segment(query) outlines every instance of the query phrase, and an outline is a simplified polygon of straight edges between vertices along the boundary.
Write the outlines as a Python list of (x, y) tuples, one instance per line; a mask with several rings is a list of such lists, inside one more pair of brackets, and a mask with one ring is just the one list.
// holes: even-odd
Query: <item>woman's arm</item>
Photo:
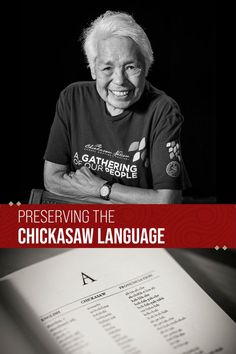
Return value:
[(183, 191), (179, 190), (159, 189), (159, 190), (146, 189), (134, 187), (130, 187), (116, 183), (112, 186), (112, 190), (110, 196), (110, 201), (115, 204), (121, 203), (128, 204), (177, 204), (182, 202), (182, 192)]
[(47, 161), (45, 161), (44, 174), (44, 180), (45, 188), (50, 192), (63, 196), (69, 196), (78, 198), (78, 204), (80, 199), (89, 203), (97, 203), (108, 204), (112, 203), (117, 204), (168, 204), (181, 203), (182, 198), (182, 194), (181, 190), (171, 190), (167, 189), (155, 190), (127, 186), (116, 183), (112, 186), (110, 197), (110, 201), (103, 200), (100, 196), (100, 189), (106, 181), (103, 179), (95, 175), (87, 168), (83, 167), (75, 172), (70, 172), (68, 166), (57, 164)]
[(45, 189), (52, 193), (62, 196), (72, 197), (78, 199), (78, 204), (81, 200), (81, 202), (109, 204), (109, 201), (106, 201), (100, 198), (100, 188), (106, 181), (94, 175), (87, 169), (85, 169), (89, 171), (93, 178), (90, 178), (91, 182), (90, 184), (86, 183), (87, 178), (86, 174), (80, 173), (79, 178), (73, 178), (73, 175), (78, 174), (77, 172), (69, 172), (69, 166), (65, 165), (57, 164), (46, 160), (44, 166), (44, 183)]

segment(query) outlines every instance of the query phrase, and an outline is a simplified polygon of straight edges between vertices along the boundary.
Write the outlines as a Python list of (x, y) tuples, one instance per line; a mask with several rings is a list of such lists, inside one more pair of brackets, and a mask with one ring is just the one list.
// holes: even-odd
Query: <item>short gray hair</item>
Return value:
[(83, 38), (83, 48), (91, 71), (93, 71), (97, 54), (97, 44), (99, 40), (107, 38), (111, 36), (117, 36), (130, 37), (138, 46), (144, 58), (145, 62), (145, 70), (147, 75), (150, 68), (154, 60), (152, 48), (149, 40), (145, 32), (140, 25), (138, 25), (132, 16), (124, 12), (106, 11), (106, 12), (93, 21), (89, 27), (84, 30), (82, 40)]

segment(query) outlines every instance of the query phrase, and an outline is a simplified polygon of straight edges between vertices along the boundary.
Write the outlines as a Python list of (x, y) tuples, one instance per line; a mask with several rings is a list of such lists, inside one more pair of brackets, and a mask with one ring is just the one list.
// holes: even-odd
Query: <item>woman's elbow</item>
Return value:
[(44, 186), (46, 190), (52, 193), (55, 193), (55, 181), (54, 183), (52, 175), (44, 171)]

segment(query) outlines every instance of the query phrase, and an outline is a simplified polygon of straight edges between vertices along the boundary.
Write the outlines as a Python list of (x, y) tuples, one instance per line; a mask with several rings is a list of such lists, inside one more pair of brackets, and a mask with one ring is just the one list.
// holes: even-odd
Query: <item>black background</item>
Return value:
[[(230, 144), (230, 150), (235, 149), (231, 139), (233, 127), (235, 102), (229, 110), (230, 114), (224, 109), (226, 116), (218, 118), (219, 111), (217, 104), (222, 98), (219, 94), (219, 76), (216, 64), (220, 52), (227, 50), (226, 46), (219, 48), (216, 38), (222, 39), (225, 44), (222, 32), (217, 33), (216, 7), (210, 2), (191, 2), (187, 5), (181, 2), (155, 2), (155, 6), (149, 2), (138, 3), (134, 2), (108, 4), (104, 2), (83, 4), (83, 8), (78, 2), (68, 2), (49, 7), (42, 2), (29, 6), (20, 5), (20, 25), (15, 36), (20, 38), (20, 77), (14, 90), (16, 95), (20, 95), (20, 111), (17, 115), (18, 130), (17, 147), (17, 175), (13, 184), (9, 182), (1, 193), (1, 202), (27, 202), (31, 188), (43, 188), (43, 156), (45, 149), (58, 95), (65, 86), (75, 81), (91, 79), (79, 40), (83, 28), (98, 16), (107, 10), (117, 10), (129, 12), (145, 30), (153, 47), (155, 61), (148, 78), (153, 85), (165, 91), (177, 101), (185, 118), (185, 122), (182, 131), (182, 149), (184, 158), (193, 186), (188, 194), (202, 198), (217, 197), (217, 202), (228, 203), (232, 202), (235, 191), (233, 191), (235, 161), (232, 153), (230, 166), (225, 163), (226, 156), (221, 154), (226, 144)], [(225, 87), (220, 87), (221, 92), (225, 92)], [(225, 72), (229, 69), (224, 63)], [(227, 130), (224, 124), (228, 119)]]

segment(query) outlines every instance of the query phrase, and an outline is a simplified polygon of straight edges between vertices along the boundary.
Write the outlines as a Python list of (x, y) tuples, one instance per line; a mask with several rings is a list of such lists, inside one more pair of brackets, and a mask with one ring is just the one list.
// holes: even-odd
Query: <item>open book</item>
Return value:
[[(125, 249), (121, 248), (111, 249), (82, 249), (71, 250), (13, 273), (0, 280), (0, 293), (3, 305), (12, 313), (12, 318), (26, 330), (31, 343), (35, 337), (32, 353), (101, 354), (209, 354), (217, 353), (234, 354), (236, 347), (236, 324), (197, 284), (164, 249)], [(4, 348), (4, 353), (9, 353), (8, 348)], [(21, 352), (19, 347), (17, 354)]]

